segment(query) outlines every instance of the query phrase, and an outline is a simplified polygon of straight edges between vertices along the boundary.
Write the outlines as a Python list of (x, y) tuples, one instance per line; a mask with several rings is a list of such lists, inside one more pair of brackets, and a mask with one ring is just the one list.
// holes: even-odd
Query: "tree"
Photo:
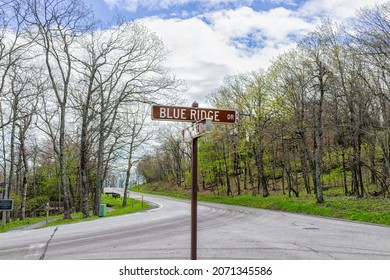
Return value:
[(305, 58), (305, 52), (298, 49), (294, 49), (289, 52), (282, 55), (274, 62), (269, 70), (274, 94), (279, 103), (279, 114), (283, 118), (280, 138), (284, 156), (283, 165), (288, 168), (290, 164), (288, 159), (289, 153), (294, 152), (288, 148), (297, 147), (302, 170), (302, 174), (307, 195), (311, 193), (310, 178), (310, 171), (314, 169), (314, 162), (310, 150), (310, 129), (308, 125), (310, 123), (309, 108), (309, 98), (311, 78), (304, 64)]
[[(96, 216), (99, 211), (100, 197), (108, 164), (113, 158), (121, 134), (115, 135), (118, 125), (117, 121), (121, 111), (125, 107), (138, 102), (149, 103), (158, 99), (157, 93), (163, 96), (165, 92), (176, 89), (178, 85), (175, 78), (169, 76), (167, 71), (162, 64), (168, 54), (161, 40), (143, 26), (137, 23), (119, 22), (115, 27), (104, 32), (98, 31), (90, 33), (86, 41), (79, 44), (88, 51), (85, 57), (78, 59), (80, 66), (78, 71), (82, 76), (82, 81), (85, 85), (86, 93), (79, 99), (82, 110), (81, 162), (83, 162), (81, 166), (82, 178), (84, 210), (86, 201), (85, 159), (87, 132), (88, 128), (98, 131), (96, 152), (97, 158), (96, 184), (93, 209)], [(91, 110), (92, 114), (88, 115)]]
[[(19, 184), (17, 180), (15, 185), (14, 177), (14, 173), (20, 173), (15, 171), (15, 165), (17, 170), (23, 169), (22, 181), (21, 186), (22, 197), (21, 206), (21, 219), (25, 218), (27, 191), (27, 182), (29, 170), (26, 149), (26, 144), (27, 132), (30, 127), (37, 106), (39, 90), (39, 86), (35, 87), (33, 79), (40, 80), (31, 76), (32, 71), (26, 68), (19, 67), (11, 69), (12, 77), (11, 75), (10, 101), (12, 113), (10, 146), (10, 158), (9, 181), (9, 186), (15, 186)], [(20, 142), (18, 151), (19, 157), (19, 164), (16, 163), (16, 141)]]
[(27, 21), (31, 30), (31, 37), (38, 46), (40, 46), (44, 54), (44, 59), (51, 86), (59, 108), (59, 138), (58, 143), (54, 143), (58, 158), (60, 167), (59, 167), (61, 187), (63, 191), (64, 219), (71, 219), (70, 196), (69, 187), (67, 182), (65, 145), (66, 115), (69, 95), (72, 89), (71, 86), (72, 68), (73, 60), (71, 54), (72, 47), (76, 37), (81, 35), (90, 30), (91, 26), (90, 16), (91, 12), (82, 1), (74, 0), (60, 0), (56, 1), (36, 0), (27, 0), (27, 4), (30, 12)]
[[(272, 115), (272, 109), (269, 105), (269, 87), (265, 72), (260, 70), (260, 71), (235, 76), (231, 76), (225, 79), (225, 84), (220, 87), (212, 96), (212, 104), (217, 107), (221, 106), (240, 109), (243, 119), (240, 125), (239, 123), (235, 131), (239, 132), (238, 137), (244, 137), (243, 142), (244, 146), (250, 149), (253, 155), (257, 169), (257, 195), (261, 190), (264, 197), (269, 196), (268, 185), (264, 166), (265, 140), (265, 131)], [(222, 148), (224, 161), (227, 184), (229, 189), (230, 182), (228, 178), (229, 174), (227, 166), (226, 143)], [(237, 141), (233, 141), (235, 147), (241, 146)], [(234, 135), (230, 135), (224, 138), (235, 139)], [(245, 148), (244, 154), (249, 155), (248, 149)], [(245, 126), (246, 131), (242, 131)]]
[[(241, 195), (241, 174), (244, 173), (243, 190), (247, 191), (248, 177), (253, 194), (254, 190), (252, 174), (252, 166), (251, 162), (253, 159), (252, 155), (253, 155), (250, 138), (253, 133), (252, 124), (253, 126), (253, 100), (248, 91), (250, 77), (252, 73), (241, 73), (243, 74), (229, 75), (225, 77), (222, 85), (211, 95), (212, 105), (218, 108), (230, 108), (239, 111), (240, 120), (232, 126), (229, 124), (229, 128), (217, 129), (217, 133), (223, 134), (221, 139), (227, 139), (231, 140), (224, 144), (229, 145), (232, 150), (231, 154), (233, 155), (233, 175), (234, 173), (237, 189), (237, 193)], [(215, 166), (216, 175), (220, 172), (219, 168)], [(217, 139), (214, 144), (224, 143)], [(211, 151), (213, 151), (215, 147), (210, 147)], [(217, 137), (212, 134), (213, 138), (219, 138)], [(218, 150), (224, 151), (227, 149), (219, 149)], [(224, 159), (226, 159), (226, 155), (224, 155)], [(225, 160), (225, 167), (227, 162), (226, 160)], [(214, 158), (221, 158), (219, 157), (211, 157)]]
[[(16, 155), (17, 133), (19, 126), (19, 132), (24, 132), (20, 127), (20, 120), (26, 117), (29, 112), (23, 111), (25, 108), (23, 99), (27, 99), (26, 88), (29, 83), (27, 76), (22, 74), (27, 69), (23, 66), (29, 59), (28, 50), (31, 44), (31, 40), (26, 40), (25, 35), (24, 26), (26, 11), (25, 6), (18, 2), (13, 2), (0, 3), (0, 101), (0, 107), (1, 121), (0, 126), (2, 130), (3, 138), (3, 142), (2, 146), (4, 163), (2, 164), (3, 168), (3, 176), (5, 184), (5, 190), (4, 197), (9, 198), (16, 189), (15, 178)], [(7, 125), (11, 126), (10, 130), (9, 145), (9, 169), (7, 166), (6, 130)], [(7, 223), (9, 220), (9, 211), (7, 214)]]
[(128, 139), (126, 145), (124, 145), (127, 150), (125, 154), (127, 157), (127, 165), (125, 182), (124, 187), (124, 196), (122, 206), (126, 206), (127, 202), (128, 190), (130, 186), (131, 172), (133, 167), (139, 159), (140, 156), (136, 157), (136, 152), (151, 139), (152, 135), (145, 131), (146, 119), (149, 114), (149, 108), (144, 109), (137, 106), (134, 111), (130, 111), (123, 113), (125, 122), (123, 125), (127, 128), (125, 134), (125, 138)]
[[(390, 36), (388, 31), (390, 24), (390, 3), (376, 4), (372, 6), (361, 9), (352, 20), (348, 34), (349, 46), (360, 66), (359, 76), (358, 80), (365, 83), (359, 87), (367, 87), (366, 91), (371, 94), (365, 94), (363, 104), (372, 104), (373, 108), (365, 108), (370, 111), (370, 116), (376, 116), (375, 127), (375, 136), (370, 136), (378, 141), (379, 146), (383, 155), (383, 171), (379, 172), (372, 164), (370, 168), (373, 174), (377, 174), (376, 178), (380, 178), (382, 187), (379, 193), (383, 194), (388, 192), (390, 172), (390, 109), (390, 99), (388, 93), (390, 86), (389, 73), (390, 75), (390, 65), (389, 61), (390, 53)], [(361, 119), (366, 120), (367, 114)], [(358, 195), (363, 195), (363, 189)], [(371, 102), (367, 103), (369, 97)], [(373, 100), (374, 96), (376, 100)]]
[(311, 79), (311, 100), (310, 102), (313, 106), (312, 116), (314, 120), (314, 145), (315, 149), (314, 156), (314, 173), (313, 178), (317, 202), (322, 203), (324, 202), (321, 179), (322, 173), (323, 140), (324, 126), (323, 118), (325, 106), (325, 94), (329, 91), (332, 77), (332, 72), (330, 71), (326, 55), (326, 47), (329, 42), (328, 33), (329, 24), (325, 23), (316, 31), (311, 33), (303, 40), (300, 46), (307, 55), (307, 59), (305, 64), (309, 67), (309, 71)]

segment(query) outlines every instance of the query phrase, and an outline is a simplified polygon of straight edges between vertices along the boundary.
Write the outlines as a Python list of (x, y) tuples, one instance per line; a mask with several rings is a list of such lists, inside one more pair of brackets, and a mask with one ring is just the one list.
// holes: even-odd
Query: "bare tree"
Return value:
[[(5, 93), (10, 90), (7, 87), (9, 80), (9, 73), (18, 61), (22, 59), (23, 54), (30, 42), (22, 41), (23, 33), (24, 16), (26, 12), (24, 8), (19, 2), (11, 1), (0, 1), (0, 104)], [(0, 128), (2, 129), (3, 139), (3, 143), (2, 147), (4, 163), (2, 164), (5, 189), (3, 197), (8, 198), (10, 194), (10, 185), (5, 183), (7, 180), (7, 175), (6, 150), (4, 138), (5, 134), (5, 126), (9, 125), (12, 121), (11, 114), (7, 119), (4, 108), (1, 103), (0, 106)], [(5, 217), (5, 212), (3, 212), (3, 220)], [(9, 211), (7, 215), (9, 216)]]
[(320, 203), (324, 202), (323, 196), (321, 179), (322, 173), (323, 139), (324, 127), (323, 117), (325, 106), (325, 94), (329, 91), (332, 78), (332, 73), (328, 64), (326, 53), (327, 45), (329, 42), (329, 24), (325, 22), (324, 24), (315, 31), (308, 35), (302, 42), (300, 46), (307, 55), (305, 64), (308, 68), (311, 78), (311, 104), (313, 105), (314, 133), (314, 144), (315, 148), (314, 157), (314, 171), (313, 178), (317, 202)]
[[(374, 174), (378, 174), (383, 186), (379, 192), (385, 194), (389, 189), (390, 166), (390, 98), (388, 93), (390, 89), (390, 65), (389, 61), (390, 55), (390, 36), (389, 32), (390, 22), (390, 2), (381, 4), (377, 4), (360, 10), (352, 21), (349, 27), (348, 36), (350, 43), (349, 47), (355, 58), (361, 66), (357, 73), (358, 77), (357, 81), (363, 81), (364, 85), (360, 84), (360, 88), (365, 87), (364, 93), (368, 92), (361, 101), (361, 106), (355, 109), (355, 119), (358, 119), (360, 109), (365, 108), (366, 111), (370, 109), (366, 105), (371, 104), (376, 108), (370, 114), (370, 116), (377, 115), (375, 123), (376, 132), (373, 138), (377, 140), (383, 155), (383, 172), (374, 171), (374, 166), (369, 167)], [(362, 165), (359, 154), (353, 158)], [(361, 196), (365, 193), (363, 188), (357, 195)], [(367, 114), (362, 118), (363, 122), (367, 120)], [(372, 102), (366, 102), (368, 98)]]
[(136, 110), (123, 113), (125, 122), (124, 121), (123, 125), (126, 129), (124, 136), (126, 144), (124, 148), (127, 147), (127, 151), (124, 151), (127, 158), (126, 178), (124, 184), (124, 196), (122, 205), (126, 206), (127, 202), (128, 190), (130, 185), (131, 173), (133, 167), (140, 158), (140, 156), (136, 157), (136, 152), (144, 145), (152, 138), (152, 134), (147, 132), (145, 128), (146, 123), (146, 119), (149, 115), (149, 108), (141, 108), (137, 105), (135, 109)]
[(49, 77), (52, 90), (56, 98), (59, 109), (59, 131), (58, 150), (57, 148), (60, 168), (60, 180), (64, 195), (64, 219), (71, 219), (70, 198), (69, 187), (67, 183), (65, 144), (66, 118), (66, 113), (69, 95), (72, 89), (71, 87), (72, 65), (71, 49), (76, 37), (90, 30), (90, 18), (91, 12), (82, 1), (74, 0), (58, 0), (54, 1), (40, 0), (27, 0), (30, 13), (28, 20), (32, 36), (36, 44), (40, 46), (44, 54), (46, 69)]
[(98, 102), (96, 110), (98, 118), (96, 129), (98, 131), (97, 164), (97, 170), (94, 208), (94, 214), (97, 214), (99, 210), (100, 199), (105, 173), (104, 167), (107, 160), (115, 149), (113, 144), (109, 149), (105, 158), (105, 152), (107, 149), (107, 140), (115, 130), (118, 114), (123, 106), (137, 102), (147, 103), (157, 99), (157, 94), (162, 95), (164, 91), (175, 90), (178, 85), (174, 77), (169, 77), (167, 71), (162, 64), (168, 54), (160, 39), (148, 31), (144, 26), (134, 23), (122, 23), (112, 30), (108, 31), (107, 38), (109, 38), (105, 44), (109, 52), (103, 57), (107, 61), (104, 66), (96, 71), (95, 80)]

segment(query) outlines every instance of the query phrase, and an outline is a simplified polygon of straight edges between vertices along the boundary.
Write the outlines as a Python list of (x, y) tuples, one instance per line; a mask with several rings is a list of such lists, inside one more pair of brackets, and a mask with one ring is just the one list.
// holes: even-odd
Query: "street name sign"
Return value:
[(13, 209), (13, 200), (11, 199), (0, 199), (0, 211), (12, 211)]
[(157, 105), (152, 105), (152, 119), (155, 120), (176, 121), (189, 122), (197, 122), (206, 119), (211, 119), (212, 122), (219, 123), (236, 123), (236, 111), (232, 110), (226, 110), (206, 108), (188, 107), (171, 106)]
[(236, 123), (236, 111), (232, 110), (225, 110), (206, 108), (199, 108), (196, 100), (191, 107), (166, 106), (160, 105), (152, 105), (152, 120), (190, 122), (193, 124), (182, 131), (183, 135), (184, 141), (192, 142), (192, 163), (191, 172), (192, 176), (191, 197), (191, 260), (197, 260), (197, 204), (198, 178), (198, 138), (211, 131), (211, 123)]

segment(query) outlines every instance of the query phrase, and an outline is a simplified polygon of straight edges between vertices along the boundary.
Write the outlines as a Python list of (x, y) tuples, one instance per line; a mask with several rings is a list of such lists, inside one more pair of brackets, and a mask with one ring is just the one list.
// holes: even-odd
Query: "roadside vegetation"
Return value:
[[(100, 218), (104, 218), (97, 215), (91, 215), (87, 218), (83, 218), (83, 213), (79, 212), (72, 214), (72, 219), (63, 219), (63, 214), (49, 216), (49, 222), (46, 226), (46, 215), (43, 211), (39, 214), (43, 215), (41, 217), (33, 218), (28, 218), (21, 220), (14, 220), (6, 224), (3, 231), (0, 227), (0, 232), (4, 232), (9, 230), (31, 225), (35, 228), (40, 228), (48, 226), (54, 226), (73, 223), (82, 222), (92, 220)], [(135, 199), (129, 198), (127, 200), (127, 205), (122, 207), (123, 198), (115, 198), (110, 195), (102, 195), (102, 203), (107, 205), (107, 211), (105, 217), (109, 217), (133, 213), (144, 210), (151, 208), (147, 202), (143, 202)]]
[[(359, 199), (361, 198), (339, 196), (330, 194), (324, 203), (318, 204), (313, 195), (301, 197), (286, 197), (281, 194), (266, 197), (243, 194), (238, 196), (214, 195), (205, 193), (201, 193), (197, 196), (199, 201), (203, 201), (256, 208), (284, 211), (296, 213), (308, 214), (341, 219), (386, 225), (390, 225), (390, 199), (382, 198)], [(132, 191), (168, 196), (183, 199), (190, 199), (190, 190), (178, 190), (173, 188), (167, 187), (162, 184), (145, 184), (132, 189)]]
[[(179, 104), (185, 87), (165, 65), (169, 52), (160, 38), (140, 23), (122, 20), (106, 24), (96, 19), (86, 4), (80, 0), (13, 0), (0, 4), (0, 199), (14, 199), (14, 210), (4, 215), (7, 225), (37, 222), (29, 218), (40, 216), (47, 201), (62, 214), (57, 220), (84, 220), (98, 215), (104, 187), (123, 187), (127, 191), (137, 180), (155, 186), (160, 184), (171, 187), (152, 190), (187, 195), (190, 185), (191, 145), (183, 142), (179, 125), (168, 128), (151, 124), (149, 104)], [(390, 2), (370, 5), (360, 10), (342, 26), (328, 18), (309, 34), (296, 34), (297, 45), (273, 60), (268, 68), (226, 76), (219, 86), (207, 96), (210, 107), (236, 110), (238, 116), (235, 124), (214, 124), (211, 133), (199, 140), (199, 183), (200, 199), (272, 209), (306, 213), (378, 223), (389, 224), (390, 196)]]
[(62, 219), (78, 219), (76, 213), (82, 213), (82, 217), (87, 218), (91, 215), (98, 215), (104, 187), (127, 187), (132, 184), (131, 171), (138, 158), (136, 157), (152, 137), (148, 105), (172, 98), (177, 100), (176, 94), (182, 87), (183, 83), (175, 78), (164, 65), (169, 52), (160, 38), (140, 23), (116, 17), (112, 22), (104, 22), (96, 18), (89, 6), (81, 0), (14, 0), (1, 2), (0, 7), (0, 181), (0, 199), (13, 199), (14, 205), (13, 210), (5, 215), (7, 224), (26, 219), (28, 224), (31, 217), (37, 217), (48, 202), (57, 209), (61, 209)]
[[(323, 22), (312, 32), (302, 37), (297, 45), (274, 59), (268, 69), (230, 75), (206, 98), (213, 108), (236, 110), (238, 116), (235, 124), (214, 124), (210, 133), (198, 140), (198, 177), (199, 199), (256, 207), (313, 214), (375, 223), (390, 224), (390, 70), (390, 38), (388, 30), (390, 23), (390, 2), (361, 8), (343, 27), (329, 19)], [(187, 193), (191, 183), (191, 143), (183, 143), (181, 133), (171, 133), (153, 152), (141, 159), (137, 166), (138, 171), (153, 190), (171, 193)], [(170, 187), (161, 189), (161, 185)]]

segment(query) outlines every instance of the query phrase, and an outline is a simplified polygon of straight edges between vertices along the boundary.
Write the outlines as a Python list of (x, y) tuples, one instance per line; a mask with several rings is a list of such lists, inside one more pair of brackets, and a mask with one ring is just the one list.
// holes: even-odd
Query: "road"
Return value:
[[(198, 259), (232, 259), (303, 260), (362, 259), (375, 259), (390, 260), (390, 227), (373, 225), (304, 215), (199, 202), (198, 209)], [(133, 214), (100, 219), (86, 222), (32, 230), (16, 230), (0, 234), (0, 259), (68, 259), (72, 260), (83, 259), (190, 259), (190, 203), (186, 201), (149, 195), (145, 195), (145, 200), (155, 203), (158, 207), (153, 209)], [(139, 197), (139, 194), (132, 193), (132, 197)]]

